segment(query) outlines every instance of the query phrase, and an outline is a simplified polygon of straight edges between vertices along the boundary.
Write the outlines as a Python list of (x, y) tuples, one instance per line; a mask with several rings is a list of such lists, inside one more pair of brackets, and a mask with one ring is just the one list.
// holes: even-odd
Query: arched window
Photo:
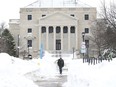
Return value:
[(53, 26), (49, 26), (49, 33), (53, 33)]
[(46, 32), (46, 28), (47, 27), (43, 26), (41, 28), (41, 33), (45, 33)]
[(70, 31), (71, 33), (75, 33), (75, 26), (71, 26)]
[(65, 26), (63, 28), (63, 33), (68, 33), (68, 28), (69, 27)]
[(56, 33), (60, 33), (61, 29), (60, 26), (57, 26), (56, 29)]

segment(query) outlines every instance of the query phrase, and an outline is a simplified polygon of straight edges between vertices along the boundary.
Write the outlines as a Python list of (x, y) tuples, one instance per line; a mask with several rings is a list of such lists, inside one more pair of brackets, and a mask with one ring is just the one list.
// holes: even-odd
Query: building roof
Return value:
[(25, 8), (49, 8), (47, 7), (51, 8), (55, 8), (68, 7), (92, 7), (78, 0), (38, 0), (26, 6)]

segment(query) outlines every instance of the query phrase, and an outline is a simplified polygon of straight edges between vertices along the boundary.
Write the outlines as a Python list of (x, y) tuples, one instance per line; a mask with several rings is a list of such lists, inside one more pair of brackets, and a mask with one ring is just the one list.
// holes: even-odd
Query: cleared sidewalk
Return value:
[(67, 75), (59, 75), (53, 78), (50, 78), (46, 80), (45, 79), (41, 80), (38, 80), (34, 82), (40, 87), (64, 87), (62, 86), (67, 80)]

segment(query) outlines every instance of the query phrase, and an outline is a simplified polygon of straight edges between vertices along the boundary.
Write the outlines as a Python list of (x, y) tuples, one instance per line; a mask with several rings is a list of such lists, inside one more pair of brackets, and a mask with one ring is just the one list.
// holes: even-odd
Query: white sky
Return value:
[[(37, 0), (0, 0), (0, 12), (1, 10), (0, 15), (0, 22), (4, 22), (8, 23), (9, 21), (9, 19), (19, 19), (19, 11), (21, 7), (24, 7), (36, 1)], [(100, 6), (101, 1), (104, 1), (102, 0), (80, 0), (80, 1), (89, 5), (92, 6), (99, 8)], [(106, 0), (108, 2), (112, 0)]]

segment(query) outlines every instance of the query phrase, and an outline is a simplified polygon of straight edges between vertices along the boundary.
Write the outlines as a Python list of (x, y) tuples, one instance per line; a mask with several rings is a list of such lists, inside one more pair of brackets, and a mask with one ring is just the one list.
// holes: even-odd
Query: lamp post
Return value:
[(30, 53), (29, 52), (29, 43), (28, 46), (28, 57)]
[(82, 32), (82, 35), (83, 41), (84, 43), (85, 32)]
[(75, 48), (73, 46), (72, 50), (73, 48), (73, 60), (74, 58), (74, 52)]
[(89, 58), (89, 50), (88, 52), (89, 44), (89, 40), (86, 40), (86, 44), (85, 42), (87, 50), (87, 58)]
[[(82, 43), (86, 42), (85, 41), (84, 38), (85, 36), (85, 32), (82, 32), (82, 36), (83, 42)], [(82, 52), (83, 56), (83, 64), (84, 62), (84, 52)], [(86, 45), (84, 44), (83, 44), (81, 45)], [(81, 49), (82, 49), (82, 48), (81, 47)], [(85, 49), (84, 48), (84, 50), (85, 50)]]

